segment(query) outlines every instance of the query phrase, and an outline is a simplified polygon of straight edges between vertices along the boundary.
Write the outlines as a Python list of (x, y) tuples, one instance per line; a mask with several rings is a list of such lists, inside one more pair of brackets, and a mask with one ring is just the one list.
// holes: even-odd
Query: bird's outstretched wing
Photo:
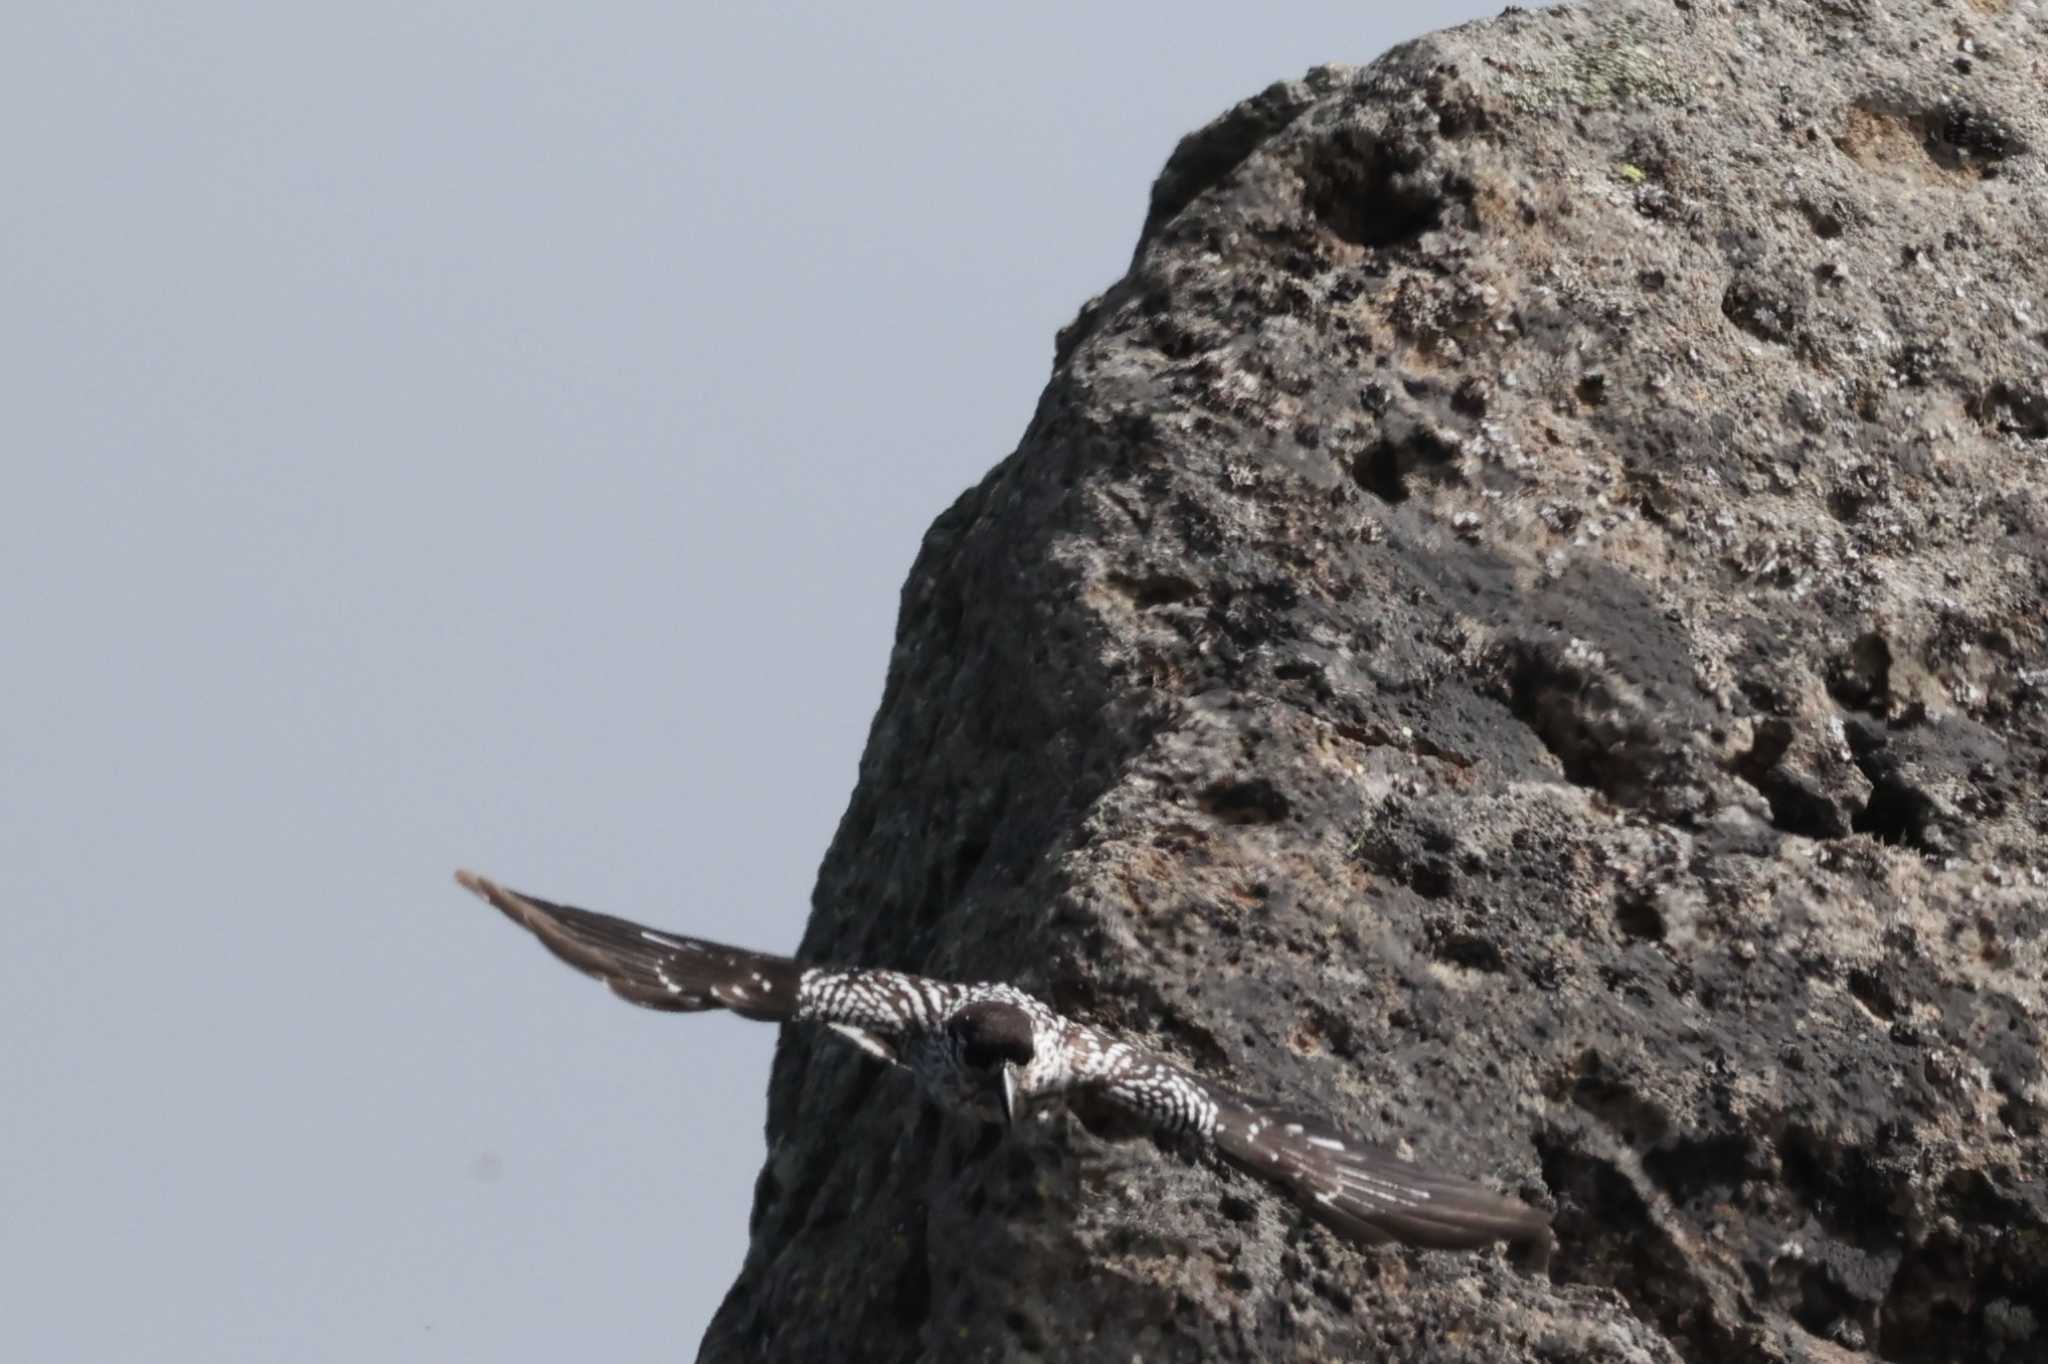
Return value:
[(1408, 1161), (1357, 1141), (1317, 1117), (1269, 1111), (1234, 1095), (1219, 1094), (1212, 1143), (1227, 1162), (1280, 1184), (1305, 1211), (1349, 1239), (1368, 1244), (1390, 1241), (1433, 1249), (1466, 1250), (1502, 1240), (1526, 1248), (1538, 1268), (1546, 1266), (1552, 1242), (1549, 1215), (1471, 1180)]
[(628, 1002), (661, 1011), (690, 1012), (724, 1008), (754, 1020), (779, 1021), (796, 1017), (805, 969), (794, 961), (657, 930), (611, 916), (555, 903), (511, 890), (465, 870), (456, 874), (457, 881), (534, 934), (553, 955), (603, 982)]
[(1407, 1161), (1345, 1135), (1321, 1119), (1270, 1109), (1131, 1045), (1104, 1041), (1089, 1049), (1094, 1063), (1085, 1068), (1082, 1087), (1132, 1120), (1159, 1131), (1185, 1133), (1207, 1142), (1229, 1163), (1281, 1186), (1301, 1208), (1345, 1237), (1368, 1245), (1392, 1241), (1434, 1249), (1471, 1249), (1499, 1240), (1526, 1246), (1537, 1268), (1547, 1264), (1552, 1239), (1548, 1214), (1470, 1180)]

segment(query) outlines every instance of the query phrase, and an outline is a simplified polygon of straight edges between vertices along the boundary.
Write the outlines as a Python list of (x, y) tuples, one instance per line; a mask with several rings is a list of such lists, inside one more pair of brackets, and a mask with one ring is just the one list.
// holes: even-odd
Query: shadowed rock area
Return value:
[(1519, 11), (1269, 89), (1183, 141), (1159, 178), (1130, 271), (1060, 334), (1052, 378), (1020, 447), (933, 524), (905, 589), (888, 682), (849, 808), (821, 872), (805, 956), (1015, 983), (1234, 1082), (1554, 1210), (1560, 1253), (1541, 1277), (1502, 1256), (1350, 1247), (1254, 1180), (1148, 1141), (1110, 1142), (1065, 1113), (1007, 1136), (942, 1116), (852, 1047), (790, 1031), (777, 1057), (748, 1261), (702, 1345), (705, 1361), (1204, 1360), (2048, 1360), (2048, 10), (2034, 1), (1691, 3)]

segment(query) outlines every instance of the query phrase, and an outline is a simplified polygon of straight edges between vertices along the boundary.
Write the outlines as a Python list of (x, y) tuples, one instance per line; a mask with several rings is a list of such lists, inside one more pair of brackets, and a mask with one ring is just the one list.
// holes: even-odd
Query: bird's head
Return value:
[(1034, 1028), (1030, 1014), (1016, 1005), (999, 1001), (982, 1001), (962, 1007), (948, 1023), (948, 1030), (962, 1063), (971, 1071), (984, 1075), (991, 1087), (1000, 1087), (1003, 1112), (1010, 1121), (1017, 1118), (1020, 1076), (1035, 1056)]

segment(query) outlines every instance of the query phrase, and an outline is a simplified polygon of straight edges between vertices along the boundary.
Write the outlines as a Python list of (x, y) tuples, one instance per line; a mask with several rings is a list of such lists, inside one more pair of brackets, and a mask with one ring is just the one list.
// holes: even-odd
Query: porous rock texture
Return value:
[(1183, 141), (1158, 181), (1131, 269), (1060, 335), (1052, 378), (1020, 447), (934, 523), (906, 587), (889, 678), (851, 804), (822, 870), (805, 955), (1018, 984), (1197, 1066), (1554, 1209), (1560, 1251), (1547, 1275), (1502, 1256), (1353, 1248), (1254, 1180), (1146, 1140), (1109, 1142), (1066, 1113), (1007, 1135), (934, 1112), (905, 1081), (836, 1041), (790, 1032), (777, 1060), (749, 1257), (703, 1344), (703, 1360), (2044, 1360), (2048, 1338), (2048, 10), (2035, 0), (1638, 3), (1510, 13), (1269, 89)]

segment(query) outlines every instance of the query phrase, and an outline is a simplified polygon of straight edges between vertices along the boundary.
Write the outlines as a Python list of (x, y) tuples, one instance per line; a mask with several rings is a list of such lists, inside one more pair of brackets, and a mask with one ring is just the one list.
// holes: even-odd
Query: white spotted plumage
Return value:
[(1160, 1135), (1185, 1137), (1286, 1190), (1299, 1206), (1351, 1239), (1453, 1249), (1505, 1240), (1529, 1245), (1538, 1264), (1546, 1261), (1551, 1241), (1548, 1215), (1480, 1185), (1359, 1144), (1312, 1115), (1282, 1114), (1084, 1022), (1063, 1017), (1026, 992), (1004, 983), (954, 984), (889, 970), (820, 967), (677, 935), (511, 891), (468, 872), (457, 880), (529, 930), (555, 955), (642, 1007), (681, 1012), (723, 1008), (761, 1020), (823, 1024), (878, 1060), (906, 1069), (929, 1096), (948, 1109), (980, 1118), (1013, 1121), (1062, 1096), (1088, 1100)]

